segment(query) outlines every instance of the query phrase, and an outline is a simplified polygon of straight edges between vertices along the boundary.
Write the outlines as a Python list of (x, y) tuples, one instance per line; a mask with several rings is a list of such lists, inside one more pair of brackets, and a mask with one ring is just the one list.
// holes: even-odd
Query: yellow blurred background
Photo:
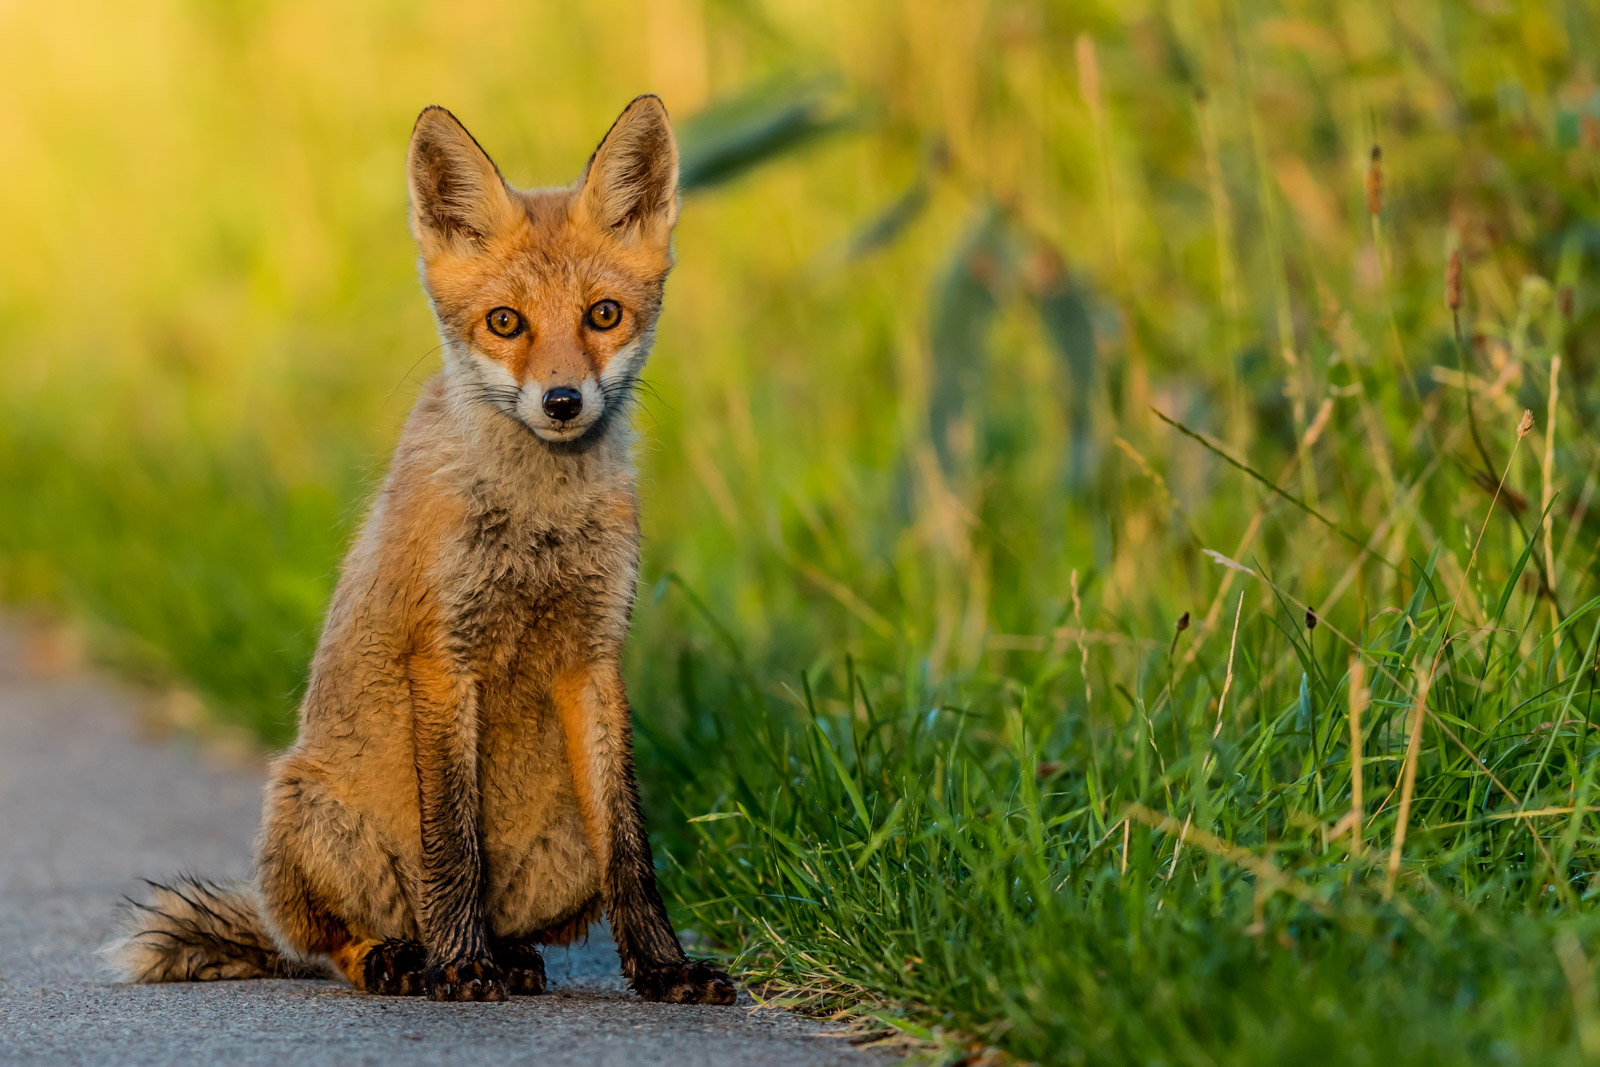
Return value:
[[(1586, 8), (1535, 3), (1217, 2), (1056, 3), (1039, 0), (601, 0), (591, 3), (237, 2), (0, 3), (0, 373), (1, 595), (93, 619), (110, 654), (139, 669), (193, 682), (225, 712), (281, 738), (341, 549), (421, 381), (435, 368), (437, 338), (416, 279), (401, 167), (411, 122), (425, 103), (450, 106), (519, 185), (569, 182), (621, 106), (641, 90), (661, 93), (678, 124), (689, 182), (664, 317), (642, 407), (648, 577), (678, 576), (752, 651), (789, 669), (851, 649), (920, 659), (934, 673), (1008, 668), (990, 654), (1060, 625), (1074, 571), (1113, 629), (1171, 617), (1215, 586), (1197, 545), (1232, 541), (1250, 513), (1212, 462), (1150, 417), (1151, 406), (1193, 422), (1271, 466), (1349, 384), (1341, 365), (1394, 370), (1396, 337), (1416, 370), (1449, 335), (1438, 280), (1450, 248), (1470, 249), (1469, 291), (1486, 316), (1516, 322), (1523, 276), (1560, 236), (1573, 205), (1506, 182), (1564, 167), (1561, 190), (1587, 188), (1570, 155), (1597, 121)], [(698, 611), (645, 600), (641, 640), (664, 655)], [(1316, 580), (1322, 533), (1268, 527), (1269, 548)], [(1374, 243), (1362, 185), (1370, 145), (1386, 144), (1384, 241)], [(1372, 416), (1403, 434), (1412, 393), (1397, 387)], [(1304, 465), (1294, 481), (1308, 501), (1344, 490)], [(1384, 497), (1354, 492), (1353, 510), (1380, 508)]]

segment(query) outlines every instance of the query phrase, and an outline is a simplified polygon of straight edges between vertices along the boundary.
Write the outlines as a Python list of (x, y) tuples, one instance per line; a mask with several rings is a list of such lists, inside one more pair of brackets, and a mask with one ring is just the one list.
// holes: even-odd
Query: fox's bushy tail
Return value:
[(250, 883), (219, 884), (183, 875), (169, 884), (152, 883), (145, 901), (129, 900), (120, 930), (99, 952), (110, 970), (123, 981), (149, 983), (277, 978), (326, 977), (324, 970), (284, 956), (265, 929), (256, 888)]

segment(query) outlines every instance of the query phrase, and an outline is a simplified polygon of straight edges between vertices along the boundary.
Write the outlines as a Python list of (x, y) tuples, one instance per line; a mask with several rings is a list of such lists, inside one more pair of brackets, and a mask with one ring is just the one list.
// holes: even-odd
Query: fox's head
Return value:
[(417, 118), (408, 154), (412, 230), (421, 250), (422, 275), (445, 341), (447, 377), (457, 393), (500, 410), (549, 443), (570, 443), (597, 438), (625, 404), (651, 346), (665, 278), (671, 266), (670, 235), (677, 213), (678, 155), (668, 116), (658, 97), (636, 97), (613, 124), (575, 185), (553, 189), (517, 190), (508, 185), (488, 155), (448, 110), (430, 106)]

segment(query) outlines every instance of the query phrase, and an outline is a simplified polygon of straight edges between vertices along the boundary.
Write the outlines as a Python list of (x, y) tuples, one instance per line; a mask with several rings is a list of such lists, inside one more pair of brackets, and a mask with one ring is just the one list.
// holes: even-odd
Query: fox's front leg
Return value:
[(505, 1001), (507, 993), (502, 974), (491, 958), (484, 911), (484, 883), (479, 823), (477, 684), (445, 648), (418, 651), (407, 663), (412, 700), (414, 754), (420, 805), (421, 867), (418, 920), (427, 957), (423, 981), (430, 999), (453, 1001)]
[(677, 1003), (733, 1003), (735, 987), (726, 973), (707, 962), (687, 958), (671, 926), (656, 883), (652, 854), (643, 820), (633, 762), (630, 714), (618, 663), (606, 662), (576, 668), (561, 678), (554, 695), (562, 722), (567, 756), (586, 833), (602, 876), (602, 896), (625, 974), (634, 990), (646, 999)]

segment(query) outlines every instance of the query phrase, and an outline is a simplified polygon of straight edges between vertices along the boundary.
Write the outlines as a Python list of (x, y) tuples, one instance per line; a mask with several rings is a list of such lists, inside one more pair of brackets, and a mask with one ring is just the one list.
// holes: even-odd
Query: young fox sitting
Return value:
[(653, 342), (677, 211), (678, 154), (666, 111), (656, 96), (639, 96), (621, 113), (574, 187), (516, 191), (449, 111), (429, 107), (416, 121), (407, 158), (413, 231), (421, 251), (421, 273), (444, 340), (444, 370), (425, 385), (361, 535), (347, 556), (310, 674), (296, 742), (272, 767), (252, 884), (221, 886), (185, 878), (155, 889), (105, 955), (125, 978), (146, 983), (341, 973), (357, 990), (473, 1002), (544, 991), (541, 945), (563, 944), (584, 933), (604, 906), (630, 986), (647, 1000), (731, 1004), (735, 985), (719, 968), (684, 956), (656, 887), (632, 761), (631, 720), (619, 664), (637, 581), (639, 532), (627, 402)]

